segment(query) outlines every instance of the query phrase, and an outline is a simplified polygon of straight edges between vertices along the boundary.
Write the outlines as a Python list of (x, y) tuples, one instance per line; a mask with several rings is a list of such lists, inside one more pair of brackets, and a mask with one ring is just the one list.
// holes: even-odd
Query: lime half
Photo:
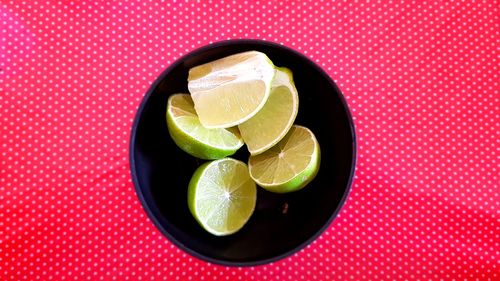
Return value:
[(252, 117), (263, 107), (269, 96), (271, 83), (275, 73), (274, 65), (264, 53), (254, 51), (250, 51), (233, 55), (195, 67), (190, 69), (188, 77), (188, 88), (194, 102), (195, 109), (204, 127), (211, 128), (226, 128), (235, 126), (242, 123)]
[(219, 159), (233, 154), (244, 144), (238, 131), (237, 128), (219, 129), (208, 129), (201, 125), (198, 117), (195, 112), (193, 102), (189, 94), (175, 94), (170, 96), (168, 100), (166, 117), (168, 130), (175, 143), (184, 151), (196, 157), (203, 159)]
[(292, 126), (298, 112), (299, 99), (297, 91), (293, 82), (292, 72), (288, 69), (283, 67), (277, 68), (275, 77), (272, 83), (270, 96), (262, 109), (253, 117), (238, 126), (241, 135), (248, 148), (249, 152), (253, 155), (261, 153), (272, 147), (284, 137)]
[(294, 125), (283, 139), (275, 146), (261, 154), (250, 156), (249, 163), (249, 168), (250, 174), (257, 184), (269, 191), (279, 193), (285, 193), (295, 191), (300, 189), (307, 185), (316, 175), (319, 169), (320, 163), (320, 147), (314, 135), (308, 128), (300, 126)]
[(256, 186), (252, 179), (250, 178), (247, 165), (241, 161), (230, 158), (226, 158), (206, 163), (200, 166), (195, 172), (191, 179), (188, 189), (188, 206), (193, 216), (204, 229), (213, 234), (219, 236), (228, 235), (234, 233), (242, 228), (251, 216), (255, 208), (256, 202)]

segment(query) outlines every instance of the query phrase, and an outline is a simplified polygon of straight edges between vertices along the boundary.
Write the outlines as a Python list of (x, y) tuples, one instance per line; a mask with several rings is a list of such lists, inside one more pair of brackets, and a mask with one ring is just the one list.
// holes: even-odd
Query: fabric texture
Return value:
[[(499, 95), (499, 1), (181, 1), (62, 1), (0, 0), (0, 280), (391, 280), (499, 280), (499, 155), (500, 126)], [(324, 68), (340, 87), (354, 115), (359, 147), (358, 163), (352, 191), (343, 209), (324, 234), (307, 248), (288, 258), (268, 265), (246, 268), (223, 267), (201, 261), (179, 250), (156, 229), (143, 210), (134, 191), (129, 171), (128, 148), (132, 121), (139, 104), (149, 86), (164, 69), (182, 55), (209, 43), (234, 38), (256, 38), (280, 43), (303, 53)]]

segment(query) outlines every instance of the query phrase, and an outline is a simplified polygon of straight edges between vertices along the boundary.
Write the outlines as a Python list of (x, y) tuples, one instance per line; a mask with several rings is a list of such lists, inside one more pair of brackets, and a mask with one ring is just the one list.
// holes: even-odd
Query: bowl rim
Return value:
[[(337, 216), (344, 205), (350, 193), (353, 184), (357, 159), (357, 142), (354, 121), (346, 100), (343, 94), (337, 85), (324, 69), (310, 58), (296, 50), (278, 43), (256, 39), (229, 39), (210, 43), (190, 51), (174, 61), (164, 70), (161, 73), (151, 85), (142, 99), (134, 118), (130, 134), (129, 155), (130, 170), (135, 192), (144, 210), (149, 218), (160, 232), (177, 247), (194, 257), (204, 261), (220, 265), (242, 267), (262, 265), (272, 263), (291, 256), (302, 250), (313, 242), (323, 234)], [(352, 163), (346, 188), (338, 205), (323, 226), (316, 231), (313, 235), (297, 246), (287, 251), (275, 256), (264, 259), (244, 262), (240, 261), (232, 261), (210, 257), (189, 248), (172, 236), (161, 224), (159, 220), (153, 213), (145, 198), (140, 185), (136, 167), (134, 148), (136, 144), (137, 129), (142, 115), (146, 105), (152, 94), (158, 86), (170, 72), (181, 64), (185, 59), (222, 46), (240, 45), (243, 44), (252, 44), (268, 46), (284, 50), (293, 53), (307, 61), (309, 65), (317, 70), (334, 88), (348, 119), (349, 127), (351, 131), (352, 145)]]

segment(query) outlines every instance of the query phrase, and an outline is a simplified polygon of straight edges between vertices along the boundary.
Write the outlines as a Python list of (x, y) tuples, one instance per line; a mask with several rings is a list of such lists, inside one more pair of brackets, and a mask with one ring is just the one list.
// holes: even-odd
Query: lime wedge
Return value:
[(300, 126), (294, 125), (283, 139), (278, 144), (261, 154), (250, 156), (249, 163), (249, 169), (251, 177), (260, 186), (269, 191), (279, 193), (285, 193), (298, 190), (306, 186), (309, 182), (313, 180), (319, 170), (320, 162), (320, 147), (314, 135), (308, 128)]
[(184, 151), (196, 157), (203, 159), (219, 159), (233, 154), (244, 144), (238, 131), (237, 128), (219, 129), (208, 129), (202, 126), (195, 112), (193, 102), (189, 94), (175, 94), (170, 96), (168, 100), (166, 117), (168, 130), (170, 135), (176, 144)]
[(271, 83), (275, 74), (275, 70), (273, 64), (265, 54), (255, 51), (251, 51), (233, 55), (195, 67), (190, 69), (188, 79), (188, 88), (194, 103), (196, 111), (202, 125), (208, 128), (226, 128), (235, 126), (242, 123), (252, 117), (263, 107), (269, 96)]
[(283, 67), (277, 68), (275, 77), (272, 83), (270, 96), (262, 109), (254, 116), (238, 126), (241, 135), (248, 148), (249, 152), (253, 155), (261, 153), (272, 147), (284, 137), (292, 126), (298, 112), (298, 105), (299, 101), (297, 91), (293, 82), (292, 72), (288, 69)]
[(250, 177), (247, 165), (241, 161), (230, 158), (226, 158), (206, 163), (200, 166), (195, 172), (191, 179), (188, 189), (188, 206), (193, 216), (206, 231), (218, 236), (228, 235), (234, 233), (242, 228), (251, 216), (255, 208), (256, 202), (256, 186)]

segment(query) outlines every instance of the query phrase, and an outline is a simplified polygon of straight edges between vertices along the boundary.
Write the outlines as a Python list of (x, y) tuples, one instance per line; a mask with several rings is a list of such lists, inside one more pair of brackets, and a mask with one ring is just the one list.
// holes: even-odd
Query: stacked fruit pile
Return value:
[[(293, 125), (298, 112), (299, 99), (291, 71), (283, 67), (276, 67), (263, 52), (250, 51), (230, 56), (195, 67), (189, 70), (188, 84), (189, 94), (175, 94), (169, 97), (167, 109), (167, 122), (169, 133), (176, 144), (183, 150), (191, 155), (201, 159), (214, 160), (201, 165), (194, 173), (188, 187), (188, 203), (190, 211), (203, 228), (214, 235), (226, 235), (234, 233), (243, 227), (254, 211), (256, 202), (256, 184), (271, 192), (284, 193), (299, 190), (312, 180), (318, 172), (320, 159), (320, 147), (314, 135), (307, 127)], [(245, 143), (250, 153), (248, 164), (228, 157), (241, 148)]]

